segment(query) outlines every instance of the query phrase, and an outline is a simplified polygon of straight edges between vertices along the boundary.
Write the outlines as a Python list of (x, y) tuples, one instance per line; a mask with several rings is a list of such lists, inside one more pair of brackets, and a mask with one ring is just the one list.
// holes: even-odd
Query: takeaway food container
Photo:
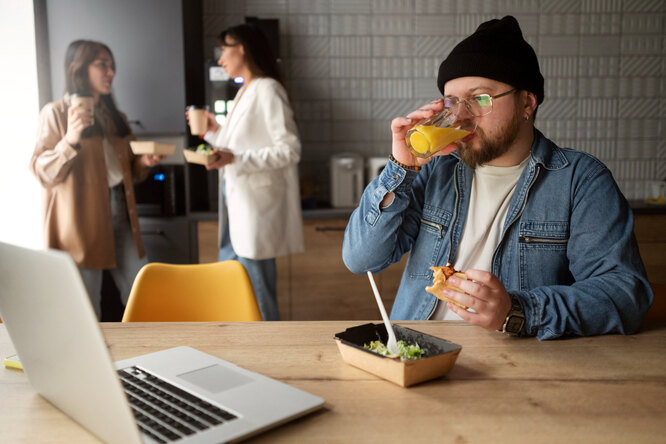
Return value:
[(404, 340), (408, 343), (417, 343), (427, 354), (423, 357), (418, 359), (404, 361), (380, 355), (364, 348), (363, 345), (377, 339), (386, 344), (387, 338), (386, 328), (383, 324), (366, 324), (350, 328), (335, 335), (335, 339), (342, 357), (345, 362), (403, 387), (407, 387), (445, 375), (452, 369), (462, 348), (461, 346), (446, 340), (398, 325), (392, 324), (398, 340)]

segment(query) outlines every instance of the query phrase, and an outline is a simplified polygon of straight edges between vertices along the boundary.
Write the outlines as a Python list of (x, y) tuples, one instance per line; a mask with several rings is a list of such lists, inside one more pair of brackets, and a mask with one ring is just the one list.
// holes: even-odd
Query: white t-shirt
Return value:
[(106, 167), (107, 171), (107, 176), (109, 188), (112, 188), (122, 182), (123, 178), (123, 174), (122, 167), (112, 145), (108, 139), (104, 137), (103, 143)]
[[(501, 167), (485, 165), (479, 166), (475, 169), (471, 190), (471, 195), (467, 218), (460, 243), (453, 265), (458, 270), (478, 269), (486, 271), (491, 271), (492, 258), (500, 240), (502, 229), (515, 188), (521, 174), (527, 163), (529, 156), (517, 166)], [(448, 310), (444, 301), (438, 300), (437, 306), (430, 319), (461, 320), (457, 314)]]

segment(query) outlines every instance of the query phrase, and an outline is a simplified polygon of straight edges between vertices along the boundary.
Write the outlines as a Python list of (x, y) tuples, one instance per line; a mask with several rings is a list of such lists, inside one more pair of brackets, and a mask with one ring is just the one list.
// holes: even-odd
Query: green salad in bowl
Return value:
[(213, 154), (214, 152), (213, 148), (203, 143), (196, 147), (196, 149), (194, 149), (195, 153), (200, 154)]
[(417, 344), (408, 344), (406, 341), (402, 340), (397, 341), (398, 349), (398, 355), (392, 355), (388, 350), (387, 346), (379, 340), (376, 340), (369, 343), (364, 344), (364, 348), (381, 355), (395, 358), (399, 357), (402, 361), (419, 359), (425, 355), (425, 351)]

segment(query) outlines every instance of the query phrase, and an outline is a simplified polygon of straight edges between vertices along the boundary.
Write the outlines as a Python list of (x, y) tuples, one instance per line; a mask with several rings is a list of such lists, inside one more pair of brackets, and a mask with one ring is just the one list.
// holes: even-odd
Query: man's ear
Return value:
[(537, 95), (528, 91), (523, 90), (522, 92), (524, 97), (524, 110), (526, 114), (533, 115), (538, 105)]

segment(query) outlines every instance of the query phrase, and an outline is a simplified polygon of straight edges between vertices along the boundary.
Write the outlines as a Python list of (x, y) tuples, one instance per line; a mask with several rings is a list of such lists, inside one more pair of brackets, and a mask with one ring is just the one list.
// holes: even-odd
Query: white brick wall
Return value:
[(536, 50), (546, 82), (546, 96), (537, 118), (537, 127), (556, 143), (592, 153), (608, 165), (626, 196), (632, 200), (646, 197), (649, 181), (666, 177), (666, 0), (204, 0), (205, 54), (212, 54), (215, 37), (224, 27), (242, 22), (245, 15), (280, 19), (283, 68), (304, 146), (302, 167), (318, 179), (322, 200), (327, 198), (328, 156), (345, 151), (355, 151), (367, 156), (388, 155), (390, 148), (389, 124), (392, 117), (404, 114), (439, 94), (435, 84), (438, 66), (453, 47), (485, 20), (510, 14), (517, 17), (526, 38)]

